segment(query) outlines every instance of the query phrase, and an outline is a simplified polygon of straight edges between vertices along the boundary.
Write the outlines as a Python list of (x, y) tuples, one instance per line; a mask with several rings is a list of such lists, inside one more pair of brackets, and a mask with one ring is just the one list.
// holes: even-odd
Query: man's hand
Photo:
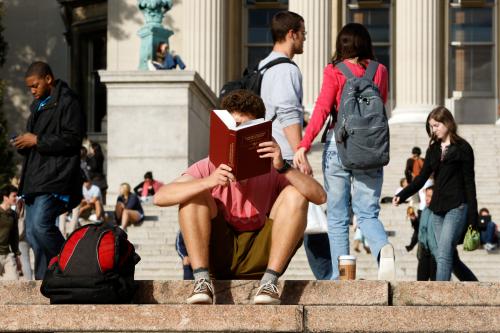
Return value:
[(30, 148), (37, 145), (37, 136), (31, 133), (26, 133), (16, 137), (12, 142), (15, 148), (19, 149), (23, 149)]
[(266, 141), (268, 142), (263, 142), (259, 144), (259, 149), (256, 150), (260, 154), (260, 158), (272, 158), (272, 162), (273, 166), (276, 170), (278, 170), (282, 168), (284, 164), (284, 161), (282, 157), (280, 148), (278, 144), (276, 142), (272, 141)]
[(398, 196), (394, 196), (392, 200), (392, 204), (395, 206), (399, 206), (400, 202), (400, 197)]
[(235, 181), (235, 176), (231, 173), (232, 169), (228, 165), (222, 164), (210, 175), (210, 176), (206, 178), (209, 189), (211, 189), (216, 186), (221, 186), (225, 187), (228, 186), (231, 181)]
[(300, 147), (296, 152), (293, 159), (294, 165), (296, 167), (303, 173), (312, 176), (312, 169), (308, 160), (305, 149), (306, 148)]

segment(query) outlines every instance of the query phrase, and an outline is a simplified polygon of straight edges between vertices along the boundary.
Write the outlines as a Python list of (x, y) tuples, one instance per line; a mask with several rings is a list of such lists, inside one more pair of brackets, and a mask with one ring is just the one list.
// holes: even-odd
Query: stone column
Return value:
[(322, 0), (307, 1), (299, 0), (289, 0), (289, 10), (298, 14), (304, 18), (306, 31), (307, 31), (306, 40), (304, 44), (304, 53), (301, 55), (296, 55), (293, 60), (295, 61), (301, 70), (303, 78), (303, 104), (307, 112), (312, 112), (316, 100), (320, 91), (322, 80), (323, 70), (330, 58), (332, 50), (331, 45), (332, 21), (332, 2), (335, 3), (338, 1)]
[(184, 10), (184, 37), (183, 42), (185, 62), (188, 69), (197, 71), (213, 91), (217, 94), (225, 80), (224, 74), (225, 58), (225, 43), (224, 32), (226, 0), (211, 0), (195, 1), (191, 0), (183, 2)]
[(439, 0), (398, 0), (396, 6), (396, 42), (394, 46), (396, 51), (395, 84), (396, 100), (390, 123), (404, 123), (425, 122), (428, 114), (433, 108), (442, 103), (442, 97), (440, 92), (442, 63), (441, 54), (441, 45), (443, 41), (439, 19), (440, 19), (441, 7)]

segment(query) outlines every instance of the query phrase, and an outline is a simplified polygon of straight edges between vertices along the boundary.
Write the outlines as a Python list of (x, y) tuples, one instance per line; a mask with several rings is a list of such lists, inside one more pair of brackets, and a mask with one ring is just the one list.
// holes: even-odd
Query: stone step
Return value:
[[(391, 305), (474, 306), (500, 306), (500, 282), (390, 282), (382, 281), (298, 281), (280, 280), (278, 285), (282, 295), (282, 304), (286, 305), (375, 306)], [(193, 286), (192, 281), (138, 281), (139, 288), (134, 299), (134, 304), (184, 304), (187, 296), (191, 293)], [(0, 281), (0, 305), (48, 305), (50, 301), (39, 293), (41, 281)], [(216, 304), (228, 304), (245, 305), (250, 304), (251, 300), (259, 285), (259, 281), (251, 280), (220, 280), (214, 282)]]
[(13, 332), (55, 331), (70, 332), (248, 332), (474, 332), (498, 332), (500, 325), (500, 307), (489, 307), (403, 306), (305, 306), (291, 305), (271, 306), (237, 305), (198, 306), (180, 305), (55, 305), (50, 307), (42, 305), (0, 305), (0, 325), (4, 331)]
[(216, 299), (217, 306), (203, 306), (183, 305), (192, 288), (192, 283), (184, 281), (139, 281), (140, 286), (133, 305), (48, 305), (48, 300), (39, 294), (40, 282), (15, 282), (0, 282), (0, 327), (3, 332), (223, 332), (430, 332), (500, 332), (500, 283), (404, 282), (390, 283), (379, 281), (343, 281), (339, 282), (293, 281), (280, 281), (283, 305), (277, 306), (256, 306), (248, 304), (258, 285), (258, 281), (215, 281)]

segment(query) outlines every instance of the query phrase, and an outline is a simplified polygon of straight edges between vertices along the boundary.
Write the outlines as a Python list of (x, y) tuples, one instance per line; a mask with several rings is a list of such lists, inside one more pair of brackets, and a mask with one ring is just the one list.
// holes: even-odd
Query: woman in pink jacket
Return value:
[[(328, 233), (332, 263), (332, 280), (339, 279), (338, 262), (338, 256), (349, 254), (349, 225), (351, 208), (357, 218), (359, 227), (366, 238), (375, 258), (379, 263), (378, 278), (382, 280), (394, 279), (394, 252), (392, 246), (389, 242), (383, 226), (378, 217), (380, 209), (379, 202), (383, 180), (383, 167), (367, 170), (353, 170), (343, 167), (339, 157), (333, 131), (334, 122), (329, 127), (323, 154), (323, 168), (325, 189), (328, 193)], [(294, 157), (294, 163), (310, 170), (306, 155), (309, 150), (314, 139), (318, 134), (331, 113), (335, 120), (346, 78), (337, 67), (339, 63), (343, 62), (355, 76), (362, 77), (370, 61), (375, 60), (370, 35), (362, 24), (350, 23), (343, 27), (337, 37), (336, 44), (336, 51), (332, 60), (324, 69), (322, 89), (315, 105), (314, 111), (303, 138)], [(385, 103), (387, 99), (388, 73), (385, 66), (379, 64), (373, 79), (380, 92), (380, 96)]]

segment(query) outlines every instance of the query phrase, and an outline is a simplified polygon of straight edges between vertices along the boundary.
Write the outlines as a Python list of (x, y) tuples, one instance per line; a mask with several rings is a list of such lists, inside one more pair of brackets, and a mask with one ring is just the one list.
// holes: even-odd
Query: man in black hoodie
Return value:
[(27, 132), (12, 139), (12, 143), (24, 157), (22, 174), (19, 191), (26, 201), (26, 233), (27, 239), (34, 251), (35, 257), (35, 279), (43, 279), (47, 267), (50, 259), (58, 254), (63, 243), (64, 239), (55, 224), (57, 216), (74, 207), (81, 200), (82, 190), (82, 179), (80, 169), (80, 149), (85, 132), (84, 116), (76, 94), (62, 80), (55, 80), (49, 65), (43, 62), (34, 62), (29, 67), (25, 75), (25, 82), (35, 99), (30, 107), (31, 112), (27, 124)]

